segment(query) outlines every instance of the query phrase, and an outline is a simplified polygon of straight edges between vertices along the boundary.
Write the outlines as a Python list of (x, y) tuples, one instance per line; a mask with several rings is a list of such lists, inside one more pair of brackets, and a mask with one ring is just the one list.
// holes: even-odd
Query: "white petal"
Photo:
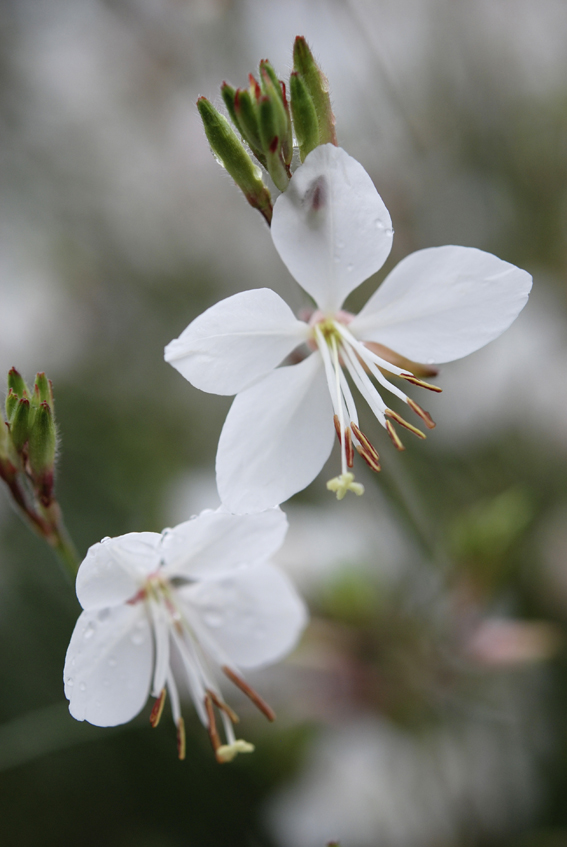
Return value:
[(103, 610), (82, 612), (77, 622), (67, 651), (64, 672), (65, 694), (69, 701), (70, 714), (78, 720), (85, 720), (97, 726), (113, 726), (127, 722), (137, 715), (145, 704), (149, 693), (153, 659), (153, 647), (149, 622), (142, 603)]
[(343, 150), (330, 144), (318, 147), (310, 153), (291, 179), (288, 190), (276, 200), (271, 228), (271, 233), (276, 249), (292, 275), (313, 298), (323, 311), (334, 311), (342, 305), (348, 294), (382, 266), (391, 249), (393, 233), (390, 215), (365, 169)]
[(307, 622), (306, 607), (287, 576), (271, 565), (241, 568), (229, 576), (182, 588), (178, 593), (182, 596), (184, 609), (197, 634), (202, 634), (205, 648), (219, 664), (224, 664), (227, 657), (238, 666), (254, 667), (276, 661), (288, 653), (296, 644)]
[(220, 437), (216, 464), (218, 489), (223, 503), (229, 510), (239, 513), (260, 511), (281, 503), (308, 485), (320, 471), (332, 448), (334, 431), (332, 407), (320, 354), (315, 352), (301, 363), (276, 370), (236, 397), (227, 417)]
[(235, 515), (224, 510), (208, 511), (166, 532), (161, 549), (164, 562), (164, 573), (170, 577), (181, 576), (207, 578), (220, 572), (229, 570), (244, 564), (249, 565), (263, 563), (281, 547), (288, 526), (285, 514), (277, 507), (254, 515)]
[(441, 363), (460, 358), (478, 349), (501, 334), (513, 321), (526, 303), (532, 282), (529, 274), (489, 253), (473, 248), (454, 246), (444, 246), (418, 251), (403, 259), (388, 276), (360, 313), (349, 325), (349, 329), (360, 339), (379, 342), (412, 360), (427, 363)]
[(280, 364), (285, 357), (307, 337), (309, 331), (306, 324), (297, 320), (285, 302), (272, 290), (264, 288), (240, 293), (223, 300), (207, 310), (193, 321), (180, 336), (165, 348), (165, 359), (196, 387), (207, 392), (228, 395), (237, 393)]
[(161, 534), (144, 531), (143, 533), (131, 533), (113, 538), (109, 538), (90, 547), (77, 575), (76, 588), (78, 599), (84, 609), (95, 609), (118, 605), (125, 602), (135, 595), (148, 575), (158, 569), (160, 559), (157, 550), (161, 541)]

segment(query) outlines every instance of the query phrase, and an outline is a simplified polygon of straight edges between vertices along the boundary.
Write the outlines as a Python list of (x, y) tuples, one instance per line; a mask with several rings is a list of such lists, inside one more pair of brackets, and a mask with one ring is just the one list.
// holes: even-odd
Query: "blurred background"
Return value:
[[(367, 168), (391, 213), (397, 236), (386, 270), (414, 249), (456, 242), (488, 250), (534, 274), (534, 295), (512, 329), (486, 349), (441, 369), (442, 396), (420, 398), (439, 425), (427, 440), (399, 455), (369, 421), (384, 463), (381, 477), (365, 477), (366, 496), (337, 503), (325, 490), (326, 473), (286, 506), (292, 528), (278, 559), (309, 601), (313, 620), (299, 648), (285, 663), (250, 676), (279, 714), (276, 726), (266, 726), (233, 691), (229, 693), (258, 752), (218, 767), (189, 701), (184, 708), (188, 729), (187, 761), (177, 761), (174, 729), (167, 714), (157, 730), (148, 728), (148, 710), (125, 728), (98, 729), (70, 719), (62, 689), (63, 657), (79, 610), (72, 587), (52, 556), (0, 496), (0, 812), (2, 844), (99, 847), (321, 847), (336, 838), (346, 847), (564, 847), (567, 843), (567, 336), (567, 6), (560, 0), (115, 0), (3, 0), (0, 17), (0, 373), (15, 365), (27, 378), (44, 369), (54, 381), (62, 450), (57, 491), (80, 554), (104, 536), (168, 526), (218, 502), (212, 473), (217, 440), (230, 400), (197, 392), (163, 361), (162, 350), (195, 316), (219, 299), (247, 288), (272, 286), (297, 310), (306, 302), (274, 251), (267, 227), (211, 156), (194, 103), (201, 93), (220, 106), (220, 82), (243, 86), (261, 58), (269, 58), (282, 78), (289, 77), (293, 38), (304, 34), (329, 78), (340, 144)], [(376, 287), (382, 273), (351, 295), (355, 311)]]

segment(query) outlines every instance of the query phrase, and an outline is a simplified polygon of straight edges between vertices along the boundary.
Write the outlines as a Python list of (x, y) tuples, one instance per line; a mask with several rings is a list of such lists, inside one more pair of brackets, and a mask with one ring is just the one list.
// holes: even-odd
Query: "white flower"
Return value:
[[(363, 493), (351, 470), (355, 448), (375, 471), (380, 469), (378, 454), (360, 427), (351, 383), (358, 389), (399, 450), (404, 448), (393, 426), (392, 420), (425, 437), (384, 402), (375, 382), (408, 405), (430, 429), (435, 425), (429, 415), (384, 375), (384, 371), (421, 386), (441, 390), (422, 381), (406, 368), (404, 359), (429, 365), (461, 358), (497, 337), (510, 325), (525, 304), (531, 285), (531, 275), (490, 254), (473, 248), (450, 246), (423, 249), (408, 256), (390, 273), (357, 317), (341, 310), (347, 295), (382, 266), (390, 251), (393, 235), (390, 216), (367, 173), (358, 162), (333, 145), (322, 145), (311, 152), (275, 205), (271, 231), (275, 247), (296, 281), (314, 298), (317, 308), (308, 323), (297, 320), (283, 300), (269, 289), (246, 291), (223, 300), (198, 317), (166, 349), (165, 358), (196, 387), (216, 394), (237, 394), (221, 433), (217, 457), (217, 481), (222, 502), (233, 512), (254, 512), (282, 502), (314, 480), (329, 455), (335, 427), (341, 444), (341, 474), (327, 484), (341, 498), (348, 490)], [(307, 344), (313, 353), (297, 364), (277, 367), (300, 344)]]
[[(131, 533), (92, 545), (77, 574), (77, 596), (84, 610), (76, 623), (67, 653), (64, 671), (65, 690), (72, 716), (99, 726), (112, 726), (129, 721), (141, 711), (150, 693), (157, 698), (151, 717), (152, 726), (158, 724), (167, 690), (178, 732), (178, 756), (184, 758), (185, 742), (184, 726), (171, 660), (175, 656), (203, 724), (207, 727), (218, 761), (230, 761), (236, 753), (252, 751), (252, 745), (235, 738), (232, 724), (238, 719), (223, 698), (211, 667), (216, 666), (251, 699), (270, 720), (275, 719), (272, 710), (244, 680), (238, 667), (254, 668), (277, 660), (293, 648), (307, 620), (304, 605), (286, 576), (265, 561), (281, 546), (288, 525), (284, 514), (277, 508), (255, 515), (234, 516), (223, 510), (209, 511), (162, 533)], [(216, 725), (215, 707), (223, 722), (227, 743), (222, 744)]]

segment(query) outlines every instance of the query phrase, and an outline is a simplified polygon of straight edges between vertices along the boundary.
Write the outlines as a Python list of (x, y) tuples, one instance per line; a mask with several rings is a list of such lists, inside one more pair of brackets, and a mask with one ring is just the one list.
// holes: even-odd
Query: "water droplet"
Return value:
[(86, 639), (90, 639), (94, 634), (96, 628), (93, 622), (89, 622), (84, 632), (84, 638)]
[(72, 677), (68, 677), (66, 683), (68, 687), (73, 687), (74, 683), (74, 681)]
[(86, 691), (86, 689), (87, 687), (85, 682), (81, 682), (79, 686), (80, 691), (82, 692)]
[(206, 612), (204, 616), (204, 620), (207, 625), (213, 628), (216, 628), (222, 625), (223, 619), (221, 615), (217, 612)]
[(108, 665), (111, 667), (116, 667), (117, 663), (117, 661), (116, 657), (112, 656), (108, 658)]

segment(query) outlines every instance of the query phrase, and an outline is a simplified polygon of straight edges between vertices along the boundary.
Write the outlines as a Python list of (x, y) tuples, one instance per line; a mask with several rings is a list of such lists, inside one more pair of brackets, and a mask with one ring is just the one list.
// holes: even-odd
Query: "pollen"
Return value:
[(233, 743), (222, 745), (215, 751), (216, 758), (219, 763), (224, 763), (232, 761), (239, 753), (251, 753), (255, 750), (254, 745), (242, 739), (236, 739)]
[(352, 491), (355, 495), (360, 496), (364, 493), (364, 486), (361, 484), (354, 481), (355, 479), (354, 474), (350, 472), (346, 472), (328, 481), (326, 485), (327, 489), (336, 493), (337, 500), (342, 500), (348, 491)]

